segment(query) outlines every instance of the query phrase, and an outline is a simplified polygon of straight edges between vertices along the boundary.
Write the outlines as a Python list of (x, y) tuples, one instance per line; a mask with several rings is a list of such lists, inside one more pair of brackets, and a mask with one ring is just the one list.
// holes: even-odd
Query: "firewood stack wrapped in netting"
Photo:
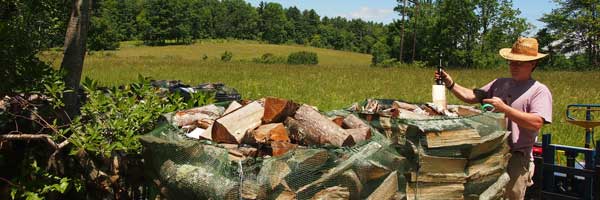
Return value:
[(483, 112), (467, 106), (449, 105), (447, 110), (438, 110), (431, 104), (416, 105), (398, 101), (388, 100), (369, 100), (360, 104), (355, 104), (352, 109), (368, 120), (370, 124), (390, 138), (400, 153), (408, 159), (411, 167), (406, 173), (407, 182), (406, 193), (407, 199), (496, 199), (501, 198), (508, 180), (506, 172), (506, 167), (510, 154), (506, 141), (508, 134), (505, 127), (504, 114)]
[(427, 105), (410, 104), (397, 101), (369, 100), (346, 109), (322, 113), (313, 107), (278, 98), (268, 98), (255, 101), (220, 103), (164, 115), (164, 123), (154, 131), (141, 137), (148, 174), (158, 188), (161, 196), (171, 199), (410, 199), (456, 199), (484, 197), (493, 197), (502, 192), (503, 176), (508, 155), (504, 142), (507, 134), (502, 126), (503, 116), (492, 113), (481, 113), (469, 107), (451, 106), (449, 110), (438, 110)]

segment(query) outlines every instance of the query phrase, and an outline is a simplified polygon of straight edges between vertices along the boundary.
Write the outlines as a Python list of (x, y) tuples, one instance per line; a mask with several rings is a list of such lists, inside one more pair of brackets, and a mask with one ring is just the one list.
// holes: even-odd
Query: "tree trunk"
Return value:
[(413, 47), (412, 52), (411, 63), (414, 62), (415, 59), (417, 38), (417, 32), (418, 18), (420, 13), (419, 12), (419, 0), (415, 1), (415, 18), (413, 34)]
[(405, 28), (404, 28), (406, 11), (406, 0), (404, 0), (403, 4), (402, 19), (401, 37), (400, 46), (400, 52), (398, 61), (402, 63), (403, 61), (403, 50), (404, 36)]
[(79, 114), (79, 106), (78, 92), (86, 50), (86, 42), (89, 23), (89, 16), (92, 3), (90, 2), (93, 0), (72, 0), (72, 6), (70, 18), (65, 36), (64, 49), (64, 56), (61, 65), (61, 69), (67, 73), (64, 78), (67, 88), (72, 92), (66, 92), (64, 96), (64, 101), (67, 113), (72, 117)]

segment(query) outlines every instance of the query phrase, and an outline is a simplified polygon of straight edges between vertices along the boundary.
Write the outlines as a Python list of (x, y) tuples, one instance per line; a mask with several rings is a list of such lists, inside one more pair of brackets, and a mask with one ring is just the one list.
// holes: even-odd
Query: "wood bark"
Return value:
[(293, 126), (297, 126), (295, 133), (302, 135), (298, 138), (302, 138), (309, 144), (315, 144), (319, 145), (330, 144), (338, 147), (345, 146), (350, 146), (355, 144), (352, 137), (343, 129), (311, 107), (303, 104), (296, 112), (295, 117), (295, 122), (292, 122)]
[(296, 104), (291, 101), (283, 99), (278, 98), (268, 97), (265, 101), (265, 108), (264, 115), (262, 119), (263, 123), (272, 123), (283, 122), (288, 116), (292, 116), (298, 107)]
[(214, 104), (204, 106), (176, 112), (172, 120), (173, 125), (180, 127), (191, 125), (205, 129), (212, 124), (215, 120), (221, 116), (224, 112), (222, 107), (215, 106)]
[(65, 108), (71, 119), (80, 114), (79, 109), (80, 105), (78, 92), (80, 87), (79, 86), (81, 78), (84, 60), (86, 52), (86, 41), (90, 18), (91, 0), (72, 0), (70, 18), (67, 27), (64, 44), (64, 56), (61, 65), (61, 70), (66, 72), (64, 79), (67, 88), (73, 92), (65, 92), (64, 97)]
[(366, 123), (356, 116), (356, 115), (351, 114), (349, 115), (343, 119), (343, 124), (345, 128), (352, 129), (367, 127), (369, 127)]
[(213, 141), (225, 143), (232, 143), (239, 144), (249, 130), (250, 131), (260, 126), (262, 117), (264, 112), (264, 108), (257, 102), (253, 102), (225, 116), (216, 120), (213, 125), (212, 130), (212, 137)]
[(367, 140), (371, 138), (371, 132), (369, 127), (360, 127), (362, 128), (346, 129), (346, 130), (352, 137), (355, 143), (358, 143)]

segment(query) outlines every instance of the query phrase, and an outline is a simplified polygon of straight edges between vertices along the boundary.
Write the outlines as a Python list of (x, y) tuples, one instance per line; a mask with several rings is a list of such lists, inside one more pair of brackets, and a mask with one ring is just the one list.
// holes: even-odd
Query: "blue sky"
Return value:
[[(398, 13), (394, 12), (393, 9), (398, 3), (394, 0), (311, 0), (262, 0), (268, 2), (277, 2), (281, 4), (285, 7), (295, 6), (302, 10), (307, 9), (315, 9), (319, 15), (332, 17), (336, 16), (340, 16), (348, 18), (360, 18), (364, 20), (388, 23), (392, 22), (393, 19), (399, 19)], [(521, 16), (527, 19), (531, 23), (539, 28), (544, 26), (544, 24), (538, 20), (544, 13), (548, 13), (557, 6), (550, 0), (513, 0), (514, 8), (518, 8), (521, 12)], [(249, 2), (256, 7), (261, 0), (247, 0)]]

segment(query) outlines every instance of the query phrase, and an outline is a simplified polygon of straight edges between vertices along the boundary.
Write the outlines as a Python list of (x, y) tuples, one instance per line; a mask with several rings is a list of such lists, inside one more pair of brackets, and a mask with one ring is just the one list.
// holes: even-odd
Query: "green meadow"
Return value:
[[(176, 79), (192, 85), (208, 82), (221, 82), (238, 90), (244, 98), (256, 99), (268, 96), (280, 97), (316, 106), (321, 110), (339, 109), (368, 98), (389, 98), (400, 99), (411, 102), (426, 102), (431, 100), (431, 87), (433, 83), (433, 68), (410, 66), (391, 68), (370, 67), (371, 55), (293, 45), (278, 45), (264, 44), (253, 41), (227, 40), (203, 40), (192, 45), (151, 47), (140, 45), (136, 42), (124, 42), (119, 51), (94, 52), (86, 57), (83, 76), (98, 80), (101, 84), (109, 86), (125, 84), (136, 80), (139, 74), (157, 79)], [(600, 72), (535, 71), (533, 77), (549, 87), (553, 95), (553, 124), (547, 125), (542, 129), (542, 133), (553, 133), (554, 143), (578, 146), (584, 146), (584, 129), (566, 123), (565, 110), (567, 105), (578, 103), (591, 103), (600, 104)], [(489, 70), (471, 69), (448, 69), (458, 83), (469, 88), (479, 87), (498, 77), (511, 77), (507, 68)], [(267, 53), (286, 57), (289, 53), (302, 50), (316, 52), (319, 58), (319, 64), (314, 66), (278, 64), (259, 64), (251, 60)], [(60, 52), (48, 51), (41, 54), (43, 59), (53, 63), (56, 68), (60, 65), (61, 57)], [(227, 50), (233, 53), (233, 59), (229, 62), (220, 61), (220, 55)], [(449, 104), (463, 104), (450, 94)], [(596, 134), (595, 140), (600, 139), (600, 134)]]

